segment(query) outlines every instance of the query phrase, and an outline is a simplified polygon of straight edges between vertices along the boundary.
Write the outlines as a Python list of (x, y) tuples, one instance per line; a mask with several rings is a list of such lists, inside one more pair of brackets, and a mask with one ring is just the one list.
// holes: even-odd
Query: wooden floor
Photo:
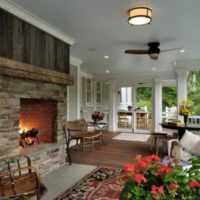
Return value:
[(103, 132), (103, 138), (105, 143), (102, 147), (100, 144), (96, 143), (95, 146), (95, 150), (93, 153), (90, 146), (85, 147), (85, 152), (83, 155), (80, 148), (76, 148), (72, 147), (70, 149), (72, 160), (73, 163), (86, 164), (100, 166), (105, 166), (122, 167), (124, 163), (130, 162), (134, 162), (134, 157), (135, 159), (136, 154), (148, 155), (154, 153), (155, 149), (151, 149), (151, 144), (142, 142), (124, 141), (111, 139), (115, 136), (120, 133), (107, 132)]

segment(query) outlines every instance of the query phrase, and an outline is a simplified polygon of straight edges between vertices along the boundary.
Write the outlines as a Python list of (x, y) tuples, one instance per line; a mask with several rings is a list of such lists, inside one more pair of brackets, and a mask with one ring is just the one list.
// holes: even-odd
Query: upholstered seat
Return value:
[(186, 161), (186, 162), (190, 160), (191, 158), (196, 157), (200, 157), (200, 136), (193, 133), (187, 130), (186, 129), (185, 133), (181, 139), (176, 146), (175, 145), (172, 151), (173, 158), (174, 157), (179, 160)]
[[(185, 133), (179, 142), (173, 147), (171, 155), (174, 158), (179, 161), (181, 165), (185, 168), (187, 168), (191, 166), (191, 160), (189, 160), (196, 157), (200, 157), (200, 136), (193, 133), (187, 130), (186, 131)], [(163, 162), (165, 162), (166, 163), (169, 159), (171, 157), (167, 156), (169, 157), (164, 157)]]

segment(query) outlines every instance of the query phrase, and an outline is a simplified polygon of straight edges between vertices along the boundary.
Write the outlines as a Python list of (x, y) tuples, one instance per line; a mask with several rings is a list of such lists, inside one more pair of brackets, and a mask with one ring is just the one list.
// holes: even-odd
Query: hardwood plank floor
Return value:
[(148, 143), (141, 142), (127, 141), (117, 140), (111, 139), (115, 136), (120, 133), (108, 132), (103, 132), (103, 138), (105, 143), (102, 147), (100, 144), (96, 143), (95, 146), (95, 150), (93, 153), (90, 146), (85, 147), (85, 151), (83, 155), (81, 149), (76, 147), (77, 148), (71, 147), (70, 150), (72, 159), (72, 163), (86, 164), (100, 166), (105, 166), (122, 167), (124, 163), (130, 162), (134, 162), (134, 159), (137, 154), (148, 155), (153, 153), (156, 151), (153, 149), (151, 149), (151, 145)]

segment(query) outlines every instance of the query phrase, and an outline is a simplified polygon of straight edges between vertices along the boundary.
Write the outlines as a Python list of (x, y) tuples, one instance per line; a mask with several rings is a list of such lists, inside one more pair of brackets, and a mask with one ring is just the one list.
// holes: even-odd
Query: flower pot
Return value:
[(132, 106), (128, 106), (127, 108), (129, 112), (130, 111), (132, 110)]

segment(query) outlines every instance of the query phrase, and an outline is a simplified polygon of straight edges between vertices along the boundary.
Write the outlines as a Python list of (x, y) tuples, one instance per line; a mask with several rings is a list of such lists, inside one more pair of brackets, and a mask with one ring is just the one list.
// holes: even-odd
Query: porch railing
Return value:
[(191, 127), (200, 127), (200, 116), (189, 116), (188, 119), (187, 125)]

